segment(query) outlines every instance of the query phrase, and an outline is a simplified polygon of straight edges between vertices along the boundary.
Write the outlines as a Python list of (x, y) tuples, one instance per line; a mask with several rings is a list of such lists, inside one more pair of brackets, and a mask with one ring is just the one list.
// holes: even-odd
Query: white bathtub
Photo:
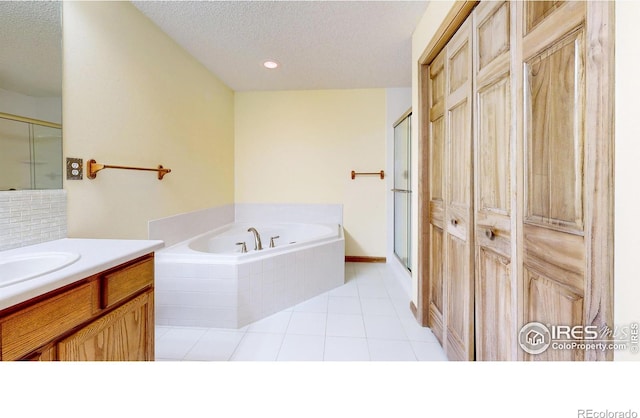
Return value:
[[(293, 250), (298, 247), (339, 238), (340, 234), (340, 225), (334, 225), (287, 223), (253, 224), (248, 223), (234, 223), (196, 237), (185, 243), (189, 250), (217, 255), (221, 262), (241, 262), (256, 257), (265, 257), (274, 254)], [(256, 250), (254, 234), (247, 230), (253, 226), (259, 233), (261, 238), (262, 250)], [(241, 253), (240, 241), (246, 244), (247, 253)], [(270, 248), (271, 238), (273, 238), (274, 247)]]
[[(156, 322), (160, 325), (198, 326), (205, 327), (238, 328), (344, 284), (344, 238), (341, 226), (337, 224), (280, 223), (243, 223), (230, 224), (202, 234), (157, 252), (155, 257), (156, 279)], [(253, 226), (261, 236), (263, 250), (255, 250), (254, 234), (247, 231)], [(246, 242), (247, 252), (242, 254), (239, 242)], [(269, 247), (271, 238), (275, 236), (274, 247)]]

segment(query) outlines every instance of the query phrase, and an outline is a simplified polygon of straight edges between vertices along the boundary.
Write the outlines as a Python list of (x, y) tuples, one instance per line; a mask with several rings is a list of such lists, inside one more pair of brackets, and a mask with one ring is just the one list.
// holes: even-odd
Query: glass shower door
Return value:
[(411, 154), (410, 140), (411, 126), (411, 114), (410, 112), (394, 125), (394, 186), (392, 190), (394, 193), (394, 253), (405, 267), (410, 271), (411, 267), (411, 176), (410, 168)]
[(62, 136), (61, 129), (52, 127), (36, 125), (32, 125), (33, 161), (33, 171), (32, 176), (34, 189), (58, 189), (62, 188), (63, 171), (62, 152)]
[(31, 156), (30, 127), (28, 124), (11, 120), (0, 118), (0, 191), (11, 190), (31, 189)]
[(62, 189), (63, 178), (62, 147), (62, 134), (60, 125), (49, 122), (0, 113), (0, 190), (27, 190)]

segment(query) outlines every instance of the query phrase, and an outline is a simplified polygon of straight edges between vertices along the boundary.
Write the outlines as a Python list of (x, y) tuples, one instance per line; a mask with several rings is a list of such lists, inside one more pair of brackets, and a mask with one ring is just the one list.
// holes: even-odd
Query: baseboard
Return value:
[(358, 256), (345, 256), (345, 262), (351, 262), (372, 263), (386, 263), (386, 257), (380, 257)]
[(410, 301), (410, 309), (413, 315), (420, 324), (421, 322), (418, 318), (417, 308), (413, 301)]

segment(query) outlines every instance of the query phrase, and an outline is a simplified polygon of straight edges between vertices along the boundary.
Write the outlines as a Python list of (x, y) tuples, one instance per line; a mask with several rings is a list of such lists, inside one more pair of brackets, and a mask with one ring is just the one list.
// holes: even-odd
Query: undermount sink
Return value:
[(67, 266), (75, 262), (80, 258), (80, 254), (71, 252), (37, 252), (39, 253), (22, 254), (4, 258), (0, 258), (0, 287), (4, 287), (19, 282), (35, 278), (62, 268)]

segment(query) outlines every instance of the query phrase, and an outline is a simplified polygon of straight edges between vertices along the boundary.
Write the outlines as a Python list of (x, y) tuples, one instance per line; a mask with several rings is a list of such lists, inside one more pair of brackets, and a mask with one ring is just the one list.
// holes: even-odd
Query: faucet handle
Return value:
[(278, 236), (274, 236), (270, 238), (270, 241), (269, 248), (274, 248), (275, 246), (274, 239), (276, 239), (280, 238), (279, 234)]
[(247, 253), (246, 242), (238, 242), (234, 245), (240, 245), (241, 247), (241, 253)]

